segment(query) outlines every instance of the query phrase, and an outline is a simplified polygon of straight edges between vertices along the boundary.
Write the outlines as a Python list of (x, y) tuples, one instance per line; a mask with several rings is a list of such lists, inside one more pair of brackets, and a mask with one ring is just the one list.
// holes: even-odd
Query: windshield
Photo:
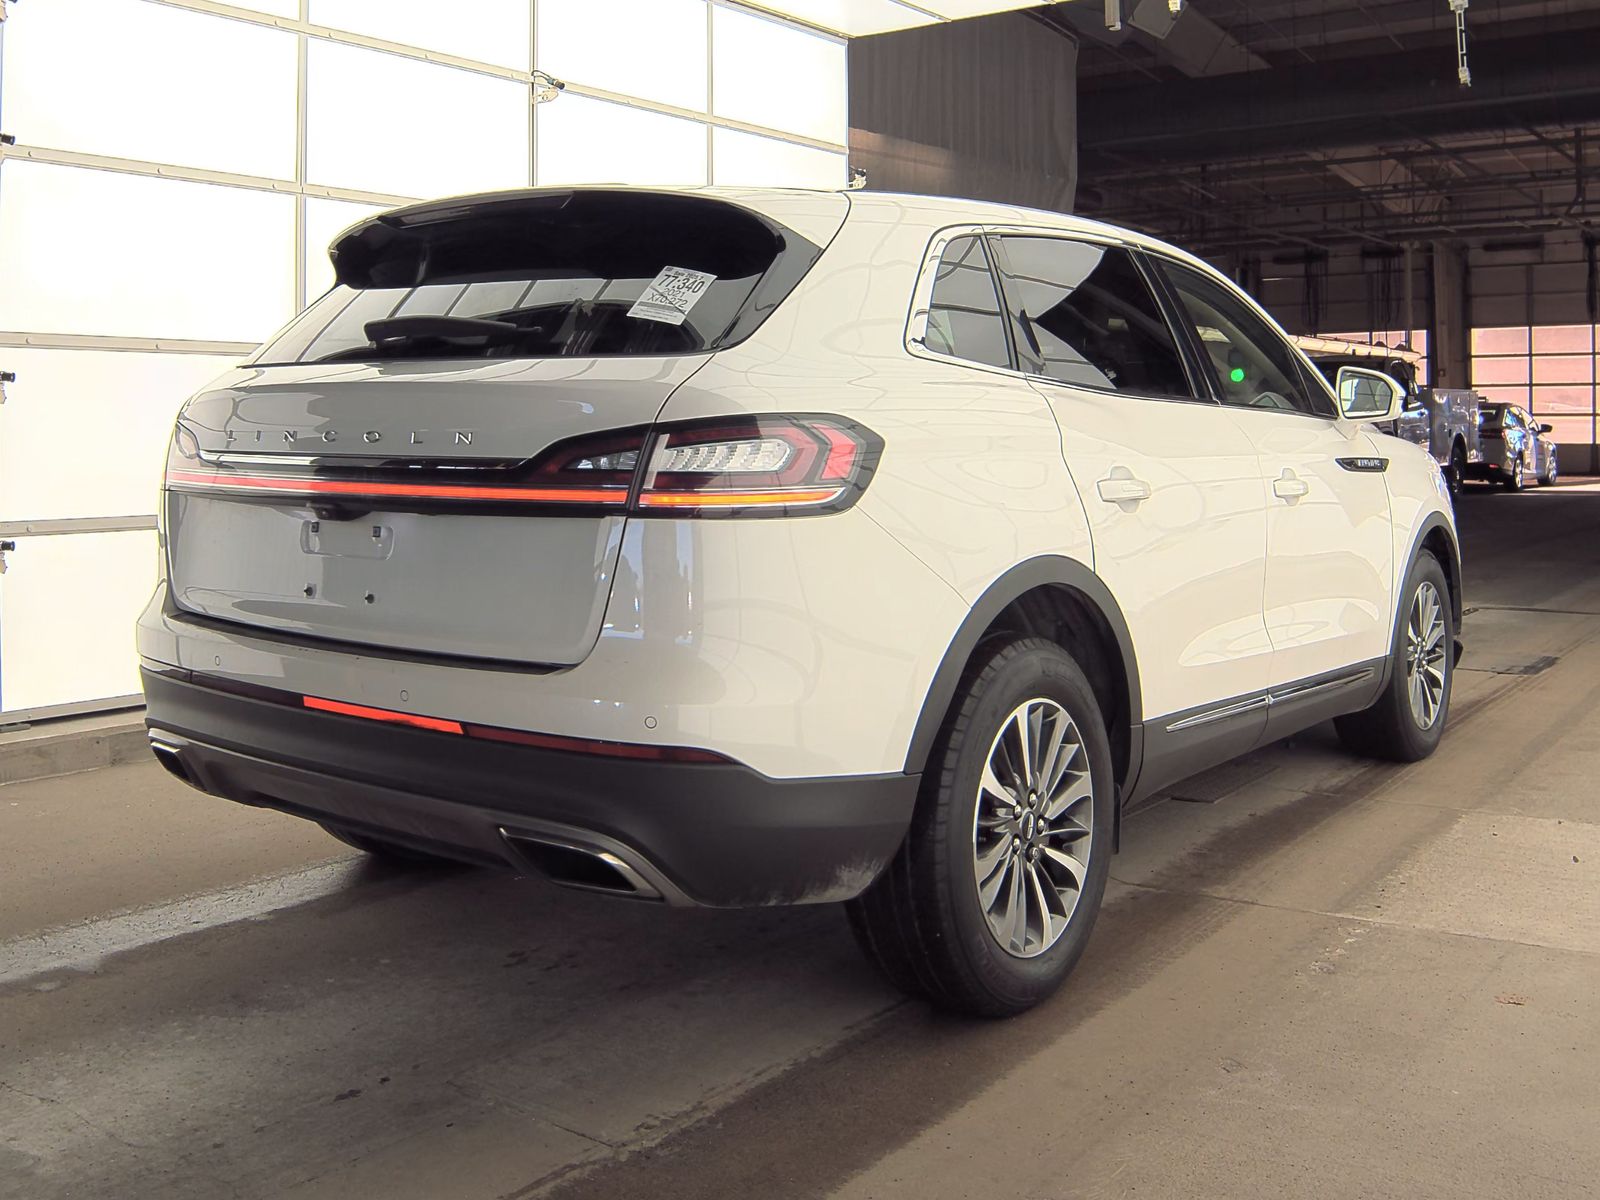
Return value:
[(341, 282), (259, 352), (254, 365), (426, 358), (536, 358), (564, 356), (682, 355), (713, 350), (749, 335), (814, 262), (821, 250), (789, 230), (725, 201), (668, 194), (567, 192), (459, 205), (438, 216), (407, 218), (409, 210), (360, 225), (337, 241), (332, 252)]

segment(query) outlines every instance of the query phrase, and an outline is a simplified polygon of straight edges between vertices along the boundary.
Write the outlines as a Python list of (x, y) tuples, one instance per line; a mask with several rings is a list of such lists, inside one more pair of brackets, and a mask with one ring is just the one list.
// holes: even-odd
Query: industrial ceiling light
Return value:
[(1454, 14), (1458, 64), (1458, 81), (1461, 87), (1470, 87), (1472, 83), (1471, 71), (1468, 63), (1466, 33), (1466, 11), (1471, 0), (1447, 0), (1448, 9)]
[(541, 70), (533, 70), (531, 78), (533, 93), (533, 102), (538, 105), (556, 100), (566, 87), (566, 83)]

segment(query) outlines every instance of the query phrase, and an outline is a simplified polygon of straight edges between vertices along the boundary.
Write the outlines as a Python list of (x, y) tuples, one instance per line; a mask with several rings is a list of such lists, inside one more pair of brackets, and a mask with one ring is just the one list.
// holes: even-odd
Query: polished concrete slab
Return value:
[(1191, 783), (1129, 823), (1106, 907), (1080, 971), (1054, 1000), (1015, 1022), (964, 1023), (891, 994), (858, 960), (838, 910), (674, 913), (467, 869), (395, 873), (361, 861), (310, 825), (200, 797), (147, 763), (0, 787), (0, 1198), (571, 1197), (1585, 1196), (1600, 1178), (1600, 814), (1600, 487), (1576, 485), (1512, 496), (1475, 490), (1461, 502), (1470, 613), (1451, 729), (1434, 759), (1404, 769), (1353, 760), (1320, 728)]

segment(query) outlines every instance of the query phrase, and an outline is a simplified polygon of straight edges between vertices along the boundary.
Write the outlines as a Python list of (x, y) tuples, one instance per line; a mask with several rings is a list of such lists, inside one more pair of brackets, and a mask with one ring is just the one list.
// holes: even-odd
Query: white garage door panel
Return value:
[(0, 579), (0, 711), (13, 712), (127, 695), (139, 691), (133, 624), (154, 587), (157, 561), (156, 534), (152, 531), (17, 538), (17, 549), (8, 555), (8, 570)]
[(843, 145), (846, 139), (846, 44), (767, 18), (728, 8), (716, 7), (713, 20), (714, 113), (719, 116)]
[[(23, 144), (277, 178), (293, 178), (295, 159), (296, 40), (293, 33), (134, 0), (49, 0), (15, 6), (6, 22), (6, 59), (0, 101), (7, 118), (6, 130)], [(180, 114), (183, 119), (162, 119), (162, 114)]]
[(843, 155), (718, 127), (713, 134), (713, 183), (726, 186), (782, 186), (806, 188), (838, 188), (847, 182), (847, 157)]
[(0, 167), (0, 327), (12, 331), (248, 342), (261, 341), (292, 314), (293, 197), (250, 190), (6, 159)]
[(600, 183), (702, 185), (706, 184), (706, 132), (703, 124), (602, 101), (568, 95), (538, 108), (538, 180), (541, 185)]
[(439, 51), (468, 59), (527, 70), (529, 65), (529, 6), (527, 0), (450, 0), (446, 6), (434, 0), (310, 0), (309, 15), (310, 22), (408, 45)]
[(6, 367), (17, 375), (0, 410), (0, 522), (153, 514), (157, 507), (162, 466), (176, 411), (185, 399), (234, 363), (235, 359), (219, 356), (46, 349), (7, 349), (2, 353)]
[[(707, 6), (705, 0), (538, 0), (538, 68), (568, 82), (703, 112), (706, 107)], [(627, 37), (597, 37), (596, 28), (628, 31)]]
[(421, 198), (528, 185), (529, 172), (529, 90), (518, 82), (335, 43), (314, 41), (310, 44), (307, 146), (308, 177), (312, 183)]

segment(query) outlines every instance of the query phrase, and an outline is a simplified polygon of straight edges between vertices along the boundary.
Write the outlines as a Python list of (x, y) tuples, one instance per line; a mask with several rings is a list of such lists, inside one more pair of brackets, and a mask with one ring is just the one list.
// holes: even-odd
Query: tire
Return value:
[[(1390, 657), (1389, 679), (1380, 698), (1366, 710), (1336, 718), (1335, 726), (1345, 746), (1359, 755), (1398, 762), (1414, 762), (1430, 756), (1437, 747), (1447, 720), (1453, 680), (1455, 630), (1447, 581), (1442, 566), (1430, 552), (1421, 551), (1408, 574)], [(1420, 707), (1413, 702), (1413, 676), (1410, 667), (1414, 628), (1421, 627), (1426, 662), (1438, 673), (1437, 690), (1429, 686), (1426, 694), (1433, 698), (1430, 720), (1426, 703)], [(1429, 588), (1437, 608), (1438, 630), (1430, 634), (1426, 600)]]
[(1460, 497), (1466, 477), (1467, 463), (1464, 448), (1460, 442), (1455, 442), (1452, 447), (1449, 467), (1446, 474), (1447, 487), (1452, 498)]
[(1521, 491), (1525, 484), (1525, 470), (1522, 456), (1519, 452), (1502, 482), (1506, 491), (1515, 493)]
[(453, 860), (325, 822), (319, 822), (322, 828), (334, 838), (379, 860), (393, 865), (430, 866), (456, 865)]
[[(848, 905), (851, 924), (864, 951), (894, 986), (950, 1012), (977, 1016), (1010, 1016), (1031, 1008), (1056, 990), (1082, 955), (1103, 896), (1112, 848), (1114, 786), (1108, 737), (1092, 688), (1073, 658), (1053, 642), (1031, 637), (980, 650), (967, 670), (929, 760), (909, 832), (897, 856), (868, 890)], [(1024, 727), (1038, 729), (1035, 763), (1042, 776), (1054, 761), (1055, 786), (1022, 793), (1009, 767), (1020, 755), (1019, 735)], [(996, 864), (986, 877), (988, 906), (979, 879), (986, 863)], [(979, 790), (986, 772), (992, 783)]]
[(1552, 486), (1556, 483), (1558, 476), (1558, 464), (1556, 451), (1552, 449), (1549, 453), (1546, 471), (1539, 477), (1540, 486)]

